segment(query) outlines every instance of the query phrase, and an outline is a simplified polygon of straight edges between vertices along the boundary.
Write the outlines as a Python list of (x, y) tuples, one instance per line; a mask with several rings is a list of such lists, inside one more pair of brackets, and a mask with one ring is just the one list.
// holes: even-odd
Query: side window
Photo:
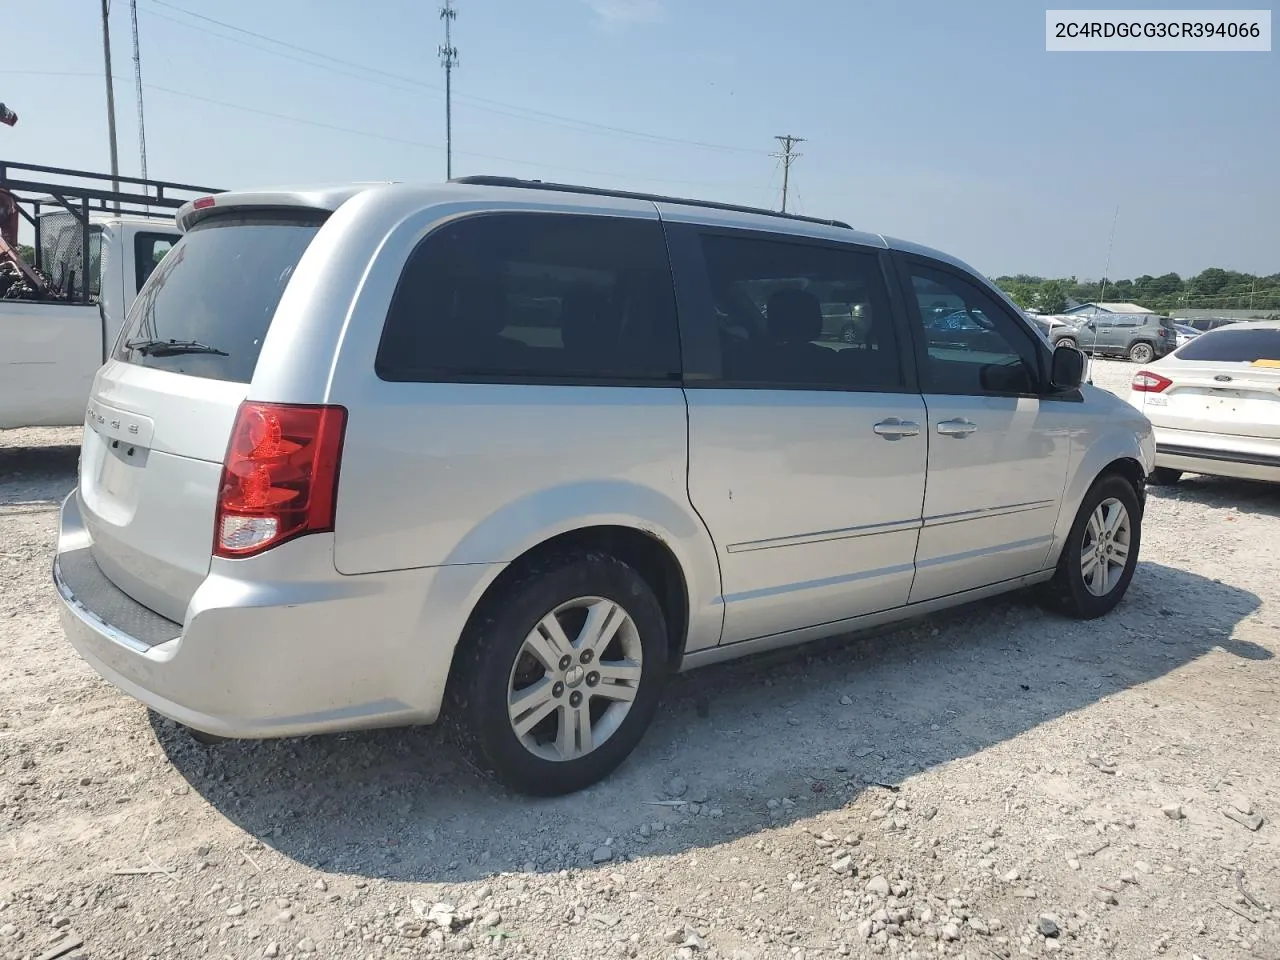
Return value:
[(893, 321), (877, 254), (851, 248), (709, 233), (701, 238), (716, 314), (717, 329), (721, 350), (721, 382), (726, 386), (892, 391), (904, 385)]
[(907, 266), (912, 293), (923, 330), (922, 387), (925, 393), (960, 395), (1010, 395), (1035, 393), (1038, 380), (1035, 342), (1010, 314), (979, 286), (948, 272), (909, 262)]
[(465, 381), (678, 382), (680, 378), (679, 344), (672, 279), (661, 225), (655, 220), (531, 213), (479, 215), (458, 220), (432, 232), (411, 252), (392, 300), (376, 360), (377, 376), (390, 381)]
[(134, 244), (135, 262), (135, 291), (139, 291), (166, 254), (177, 242), (180, 237), (170, 234), (148, 233), (140, 233), (135, 236)]

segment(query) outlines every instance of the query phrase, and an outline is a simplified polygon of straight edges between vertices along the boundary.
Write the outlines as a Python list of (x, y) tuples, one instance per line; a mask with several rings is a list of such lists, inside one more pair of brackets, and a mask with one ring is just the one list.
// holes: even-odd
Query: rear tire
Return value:
[(648, 583), (635, 569), (613, 556), (599, 551), (571, 550), (538, 558), (518, 572), (477, 610), (461, 642), (450, 687), (450, 713), (460, 744), (476, 765), (519, 792), (548, 796), (578, 791), (610, 774), (632, 751), (653, 719), (667, 674), (668, 638), (663, 610)]
[(1130, 482), (1118, 474), (1105, 474), (1097, 480), (1084, 498), (1063, 547), (1054, 577), (1041, 588), (1040, 595), (1046, 606), (1074, 619), (1089, 620), (1110, 612), (1124, 596), (1136, 567), (1141, 543), (1141, 508), (1136, 491)]
[(1159, 486), (1171, 486), (1177, 484), (1183, 476), (1183, 471), (1171, 468), (1161, 467), (1156, 467), (1151, 472), (1147, 480), (1148, 484)]
[(1144, 342), (1136, 342), (1130, 346), (1128, 354), (1130, 360), (1136, 363), (1143, 364), (1152, 362), (1155, 356), (1155, 351), (1151, 344)]

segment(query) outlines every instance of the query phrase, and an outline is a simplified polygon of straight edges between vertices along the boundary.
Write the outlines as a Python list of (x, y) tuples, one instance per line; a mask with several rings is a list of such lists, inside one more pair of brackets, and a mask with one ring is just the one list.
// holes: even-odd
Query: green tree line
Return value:
[(1133, 302), (1163, 315), (1179, 309), (1250, 309), (1269, 312), (1280, 312), (1280, 272), (1266, 277), (1211, 267), (1192, 277), (1183, 278), (1174, 272), (1159, 276), (1144, 275), (1133, 279), (1079, 280), (1075, 278), (1045, 278), (1022, 274), (998, 277), (995, 281), (1019, 306), (1047, 313), (1059, 313), (1067, 308), (1069, 299), (1080, 302), (1113, 301)]

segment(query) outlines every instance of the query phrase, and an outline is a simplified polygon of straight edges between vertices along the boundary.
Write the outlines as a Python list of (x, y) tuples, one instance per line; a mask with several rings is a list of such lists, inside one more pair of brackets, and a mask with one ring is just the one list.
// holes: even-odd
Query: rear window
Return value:
[(250, 383), (263, 342), (279, 301), (301, 257), (319, 229), (323, 214), (296, 216), (221, 216), (201, 222), (187, 232), (153, 271), (130, 310), (112, 356), (124, 362), (203, 378)]
[(1260, 360), (1280, 362), (1280, 328), (1245, 329), (1238, 327), (1226, 327), (1203, 334), (1190, 341), (1177, 352), (1177, 358), (1185, 360), (1219, 362), (1237, 362), (1252, 363)]
[(455, 221), (429, 234), (410, 255), (392, 301), (376, 361), (377, 375), (390, 381), (553, 382), (616, 384), (667, 383), (680, 380), (680, 359), (673, 286), (662, 229), (657, 220), (554, 214), (484, 214)]

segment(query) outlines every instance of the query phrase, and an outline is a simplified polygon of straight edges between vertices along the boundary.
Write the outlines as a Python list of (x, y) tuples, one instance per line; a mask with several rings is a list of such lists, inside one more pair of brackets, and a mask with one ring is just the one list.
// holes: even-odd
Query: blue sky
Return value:
[[(1113, 213), (1120, 207), (1111, 272), (1114, 278), (1218, 266), (1267, 274), (1280, 271), (1280, 54), (1045, 53), (1044, 5), (1015, 0), (976, 3), (723, 0), (456, 0), (460, 66), (454, 75), (454, 174), (499, 173), (777, 206), (781, 181), (774, 134), (807, 137), (792, 174), (794, 208), (943, 248), (989, 274), (1101, 275)], [(444, 102), (436, 0), (138, 0), (151, 176), (226, 187), (373, 179), (444, 179)], [(21, 116), (17, 128), (0, 128), (0, 157), (96, 170), (108, 169), (98, 0), (41, 0), (5, 14), (23, 39), (9, 47), (0, 76), (0, 98)], [(139, 170), (128, 1), (112, 0), (112, 44), (122, 173)], [(286, 47), (192, 17), (192, 12), (292, 45)]]

